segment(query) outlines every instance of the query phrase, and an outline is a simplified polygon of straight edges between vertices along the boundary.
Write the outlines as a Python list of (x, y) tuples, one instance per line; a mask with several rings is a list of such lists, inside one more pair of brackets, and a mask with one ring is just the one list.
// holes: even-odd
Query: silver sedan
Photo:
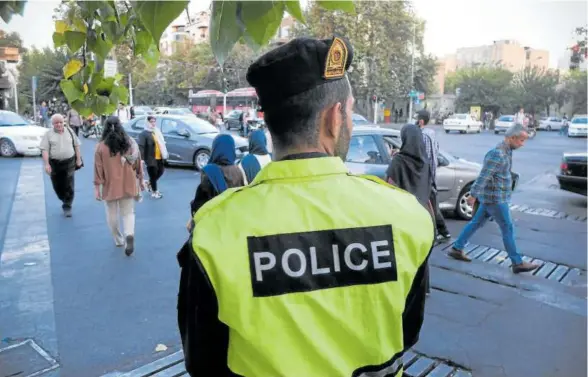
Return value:
[[(167, 163), (176, 165), (191, 166), (200, 171), (208, 162), (210, 156), (213, 140), (219, 133), (218, 129), (206, 121), (198, 118), (193, 115), (181, 115), (159, 114), (155, 116), (157, 120), (156, 126), (161, 130), (165, 140), (169, 155)], [(146, 116), (141, 116), (134, 119), (124, 124), (125, 131), (137, 141), (139, 135), (144, 129), (146, 121)], [(235, 140), (237, 158), (241, 158), (248, 152), (248, 140), (238, 136), (232, 135)]]
[[(385, 179), (386, 171), (392, 157), (392, 151), (401, 147), (400, 131), (391, 129), (359, 126), (354, 126), (346, 163), (351, 172), (358, 174), (369, 174)], [(465, 220), (472, 219), (472, 207), (467, 203), (467, 199), (470, 195), (470, 187), (481, 171), (481, 165), (454, 156), (441, 150), (438, 160), (439, 166), (437, 170), (437, 182), (439, 206), (443, 211), (453, 211), (459, 217)]]

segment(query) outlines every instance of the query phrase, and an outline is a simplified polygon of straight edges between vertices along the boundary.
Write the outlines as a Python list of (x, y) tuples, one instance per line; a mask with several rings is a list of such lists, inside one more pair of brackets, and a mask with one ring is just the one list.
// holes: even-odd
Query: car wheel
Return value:
[(473, 206), (467, 203), (467, 201), (471, 196), (470, 192), (471, 184), (469, 184), (463, 189), (458, 198), (456, 209), (456, 213), (458, 217), (464, 220), (469, 220), (472, 218), (473, 210)]
[(2, 139), (0, 142), (0, 155), (4, 157), (13, 157), (17, 155), (17, 152), (14, 145), (10, 140), (6, 139)]
[(445, 130), (446, 134), (449, 134), (450, 130)]
[(547, 131), (551, 131), (552, 129), (550, 125), (549, 124), (546, 128)]
[(498, 135), (496, 134), (499, 134), (499, 131), (496, 131), (495, 129), (494, 134)]
[(210, 157), (210, 153), (206, 150), (198, 150), (194, 155), (193, 164), (196, 170), (201, 171), (202, 171), (203, 167), (207, 165), (209, 161)]
[(481, 132), (481, 128), (478, 128), (477, 133), (480, 134)]

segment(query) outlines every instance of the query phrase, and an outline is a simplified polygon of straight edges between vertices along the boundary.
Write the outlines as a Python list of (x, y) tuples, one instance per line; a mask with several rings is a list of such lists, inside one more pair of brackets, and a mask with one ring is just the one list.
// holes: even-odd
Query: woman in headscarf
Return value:
[[(100, 201), (104, 201), (106, 206), (107, 222), (117, 247), (125, 246), (125, 255), (130, 256), (134, 250), (134, 230), (135, 224), (134, 201), (140, 199), (140, 192), (142, 188), (142, 167), (139, 149), (134, 140), (127, 135), (116, 116), (111, 116), (106, 121), (101, 140), (96, 146), (94, 162), (94, 174), (95, 198)], [(119, 226), (119, 214), (122, 219), (122, 232)]]
[(164, 138), (161, 132), (156, 126), (156, 118), (153, 116), (148, 116), (144, 131), (139, 136), (138, 144), (140, 149), (141, 155), (145, 162), (145, 163), (149, 177), (149, 184), (148, 189), (152, 194), (152, 198), (159, 199), (163, 196), (158, 189), (158, 181), (164, 173), (165, 167), (165, 161), (168, 157), (168, 154)]
[(426, 209), (430, 211), (429, 201), (430, 193), (432, 188), (431, 175), (421, 130), (417, 125), (409, 124), (402, 128), (401, 133), (401, 137), (402, 145), (399, 152), (394, 155), (386, 173), (388, 183), (389, 183), (413, 194), (417, 199)]
[[(245, 184), (244, 174), (239, 167), (235, 165), (236, 157), (236, 148), (234, 138), (229, 134), (220, 134), (213, 140), (211, 155), (208, 163), (203, 169), (201, 173), (201, 181), (196, 191), (194, 199), (191, 202), (191, 219), (194, 215), (206, 202), (230, 188), (244, 186)], [(188, 229), (191, 230), (193, 226), (192, 219), (188, 224)]]
[(271, 161), (271, 156), (267, 148), (267, 139), (264, 130), (261, 129), (254, 131), (250, 134), (249, 145), (249, 154), (243, 158), (239, 165), (245, 174), (246, 180), (245, 184), (251, 183), (260, 170)]
[[(434, 225), (435, 216), (429, 200), (432, 188), (431, 173), (421, 130), (417, 125), (409, 124), (403, 127), (401, 131), (401, 138), (402, 144), (399, 152), (394, 155), (386, 173), (388, 183), (389, 183), (413, 194), (416, 198), (429, 212)], [(428, 264), (425, 271), (426, 277), (426, 288), (427, 296), (430, 292)]]

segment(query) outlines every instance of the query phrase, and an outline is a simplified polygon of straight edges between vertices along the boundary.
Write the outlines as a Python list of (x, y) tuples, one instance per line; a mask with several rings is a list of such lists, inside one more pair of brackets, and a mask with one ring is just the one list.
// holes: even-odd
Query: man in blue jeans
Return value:
[(466, 244), (476, 231), (486, 223), (489, 217), (493, 217), (499, 226), (501, 231), (505, 248), (512, 263), (512, 271), (516, 273), (532, 271), (537, 269), (539, 265), (523, 261), (515, 242), (514, 226), (511, 218), (509, 205), (511, 197), (513, 183), (511, 171), (512, 161), (512, 151), (523, 146), (528, 136), (523, 125), (517, 124), (507, 130), (504, 141), (488, 152), (485, 157), (481, 173), (472, 186), (469, 201), (471, 205), (478, 199), (479, 206), (471, 221), (465, 226), (448, 255), (455, 259), (468, 262), (472, 260), (462, 251)]

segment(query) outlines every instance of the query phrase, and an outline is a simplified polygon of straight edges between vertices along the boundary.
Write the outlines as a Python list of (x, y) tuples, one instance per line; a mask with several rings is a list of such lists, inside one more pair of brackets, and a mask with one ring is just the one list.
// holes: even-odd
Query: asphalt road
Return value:
[[(189, 169), (168, 168), (160, 182), (163, 200), (146, 199), (136, 207), (136, 253), (129, 258), (115, 246), (106, 226), (104, 205), (93, 199), (92, 168), (95, 139), (84, 140), (82, 149), (86, 166), (76, 174), (76, 196), (73, 208), (73, 218), (64, 218), (48, 177), (43, 174), (40, 158), (0, 159), (0, 245), (4, 245), (0, 255), (0, 349), (31, 337), (60, 363), (59, 369), (47, 375), (64, 377), (97, 376), (116, 370), (129, 370), (180, 348), (176, 326), (176, 298), (179, 273), (175, 255), (187, 237), (185, 226), (189, 216), (189, 203), (199, 182), (199, 174)], [(573, 139), (543, 132), (514, 154), (514, 169), (522, 174), (522, 188), (540, 181), (543, 190), (558, 198), (562, 210), (576, 210), (585, 212), (586, 199), (552, 188), (552, 176), (557, 169), (563, 152), (586, 150), (586, 139)], [(438, 133), (442, 148), (468, 160), (481, 162), (485, 153), (504, 137), (488, 133), (465, 135)], [(33, 227), (41, 238), (48, 240), (46, 247), (21, 246)], [(546, 194), (542, 191), (531, 191), (517, 198), (520, 204)], [(456, 232), (464, 225), (461, 221), (449, 220), (450, 228)], [(159, 343), (168, 346), (167, 351), (155, 352)]]

